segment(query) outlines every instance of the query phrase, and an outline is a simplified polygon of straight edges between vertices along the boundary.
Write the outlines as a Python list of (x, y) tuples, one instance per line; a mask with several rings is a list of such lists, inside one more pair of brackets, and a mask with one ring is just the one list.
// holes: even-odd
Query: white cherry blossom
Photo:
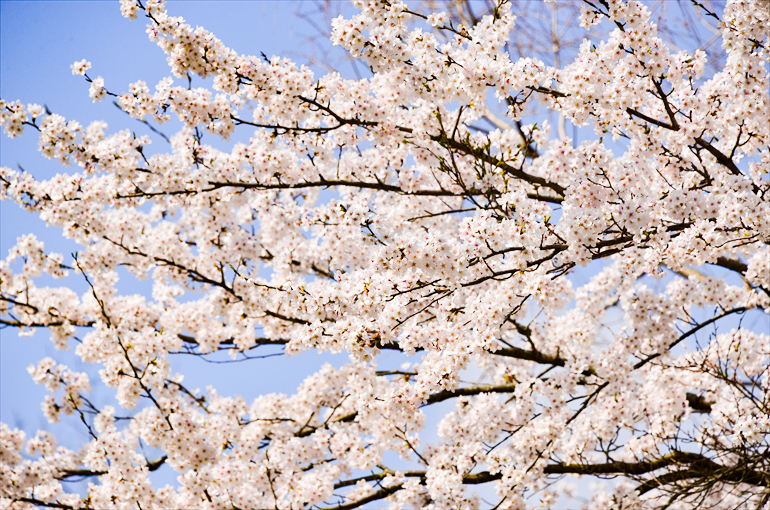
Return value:
[[(1, 198), (14, 201), (81, 246), (71, 257), (51, 252), (32, 234), (20, 237), (0, 265), (0, 323), (25, 335), (46, 327), (56, 348), (67, 349), (77, 336), (76, 356), (98, 369), (91, 378), (48, 357), (29, 367), (30, 377), (48, 391), (40, 409), (47, 420), (79, 423), (90, 438), (75, 452), (47, 431), (28, 434), (0, 422), (0, 505), (10, 508), (362, 508), (369, 504), (397, 508), (485, 508), (491, 493), (498, 508), (556, 507), (577, 492), (559, 477), (619, 478), (615, 484), (598, 484), (585, 499), (587, 508), (655, 508), (672, 501), (679, 508), (760, 508), (768, 502), (770, 247), (769, 9), (759, 0), (728, 0), (721, 13), (696, 3), (695, 13), (717, 20), (726, 60), (714, 71), (705, 51), (674, 48), (665, 41), (648, 5), (632, 0), (586, 2), (579, 20), (585, 26), (607, 26), (606, 38), (584, 41), (571, 62), (555, 67), (535, 57), (512, 59), (506, 45), (518, 22), (511, 3), (500, 0), (470, 26), (400, 1), (354, 0), (358, 13), (332, 21), (331, 41), (366, 63), (373, 75), (353, 80), (334, 72), (321, 76), (285, 58), (240, 55), (208, 31), (169, 13), (162, 0), (120, 0), (124, 18), (147, 17), (147, 35), (167, 57), (170, 75), (153, 85), (137, 79), (122, 94), (86, 74), (92, 64), (83, 59), (70, 67), (85, 78), (94, 103), (112, 95), (123, 112), (146, 123), (181, 122), (167, 147), (98, 121), (85, 126), (36, 104), (0, 99), (0, 123), (8, 137), (37, 136), (41, 154), (71, 168), (47, 181), (8, 167), (0, 169)], [(230, 352), (245, 377), (267, 345), (289, 357), (309, 351), (349, 354), (344, 366), (325, 365), (302, 381), (293, 395), (266, 393), (249, 402), (240, 395), (188, 388), (171, 366), (175, 355)], [(544, 118), (530, 118), (535, 101), (587, 133), (578, 144)], [(149, 475), (164, 465), (176, 472), (177, 486), (154, 486)], [(146, 295), (123, 293), (119, 278), (151, 279)], [(109, 406), (90, 400), (94, 384), (116, 397)], [(480, 127), (494, 106), (503, 120), (492, 130)], [(87, 491), (79, 495), (62, 482), (87, 477)], [(455, 402), (436, 423), (434, 404)]]

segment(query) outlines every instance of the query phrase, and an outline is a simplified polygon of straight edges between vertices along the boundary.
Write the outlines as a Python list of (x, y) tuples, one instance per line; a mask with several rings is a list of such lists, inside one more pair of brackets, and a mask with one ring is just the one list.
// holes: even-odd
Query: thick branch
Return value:
[(383, 499), (401, 489), (403, 485), (401, 484), (397, 484), (389, 487), (384, 487), (368, 496), (362, 498), (345, 504), (342, 504), (328, 508), (335, 510), (349, 510), (358, 508), (370, 502)]
[[(700, 454), (676, 451), (653, 460), (633, 462), (616, 461), (599, 464), (574, 464), (558, 463), (549, 465), (544, 468), (544, 475), (616, 475), (636, 477), (646, 475), (662, 469), (680, 466), (684, 468), (668, 472), (645, 481), (637, 487), (637, 491), (642, 494), (669, 484), (686, 479), (715, 476), (721, 481), (733, 483), (744, 483), (766, 487), (770, 486), (770, 478), (764, 473), (742, 466), (724, 466)], [(380, 490), (365, 498), (333, 508), (356, 508), (364, 504), (384, 498), (401, 489), (402, 485), (398, 484)], [(462, 480), (463, 484), (472, 485), (487, 483), (502, 479), (502, 474), (486, 472), (465, 475)], [(356, 484), (359, 480), (370, 481), (382, 480), (392, 472), (384, 472), (337, 483), (335, 489)], [(403, 474), (409, 477), (425, 478), (426, 471), (410, 471)]]
[[(73, 470), (65, 470), (60, 472), (56, 479), (61, 480), (73, 477), (86, 477), (105, 475), (108, 471), (104, 470), (94, 471), (96, 470), (80, 469)], [(146, 464), (149, 471), (153, 472), (160, 468), (164, 464), (168, 457), (165, 455), (157, 459)]]
[[(637, 476), (644, 475), (668, 467), (686, 465), (686, 469), (669, 472), (642, 483), (637, 489), (642, 494), (666, 484), (685, 479), (699, 477), (718, 477), (722, 480), (734, 483), (745, 483), (766, 487), (770, 486), (770, 478), (766, 474), (741, 466), (725, 466), (717, 463), (701, 454), (677, 451), (650, 461), (628, 462), (612, 462), (600, 464), (568, 464), (560, 463), (548, 465), (544, 469), (545, 474), (568, 475), (614, 475)], [(479, 484), (501, 479), (502, 475), (498, 473), (481, 472), (476, 474), (468, 475), (463, 478), (464, 484)]]
[(424, 405), (428, 405), (446, 400), (452, 398), (463, 396), (471, 396), (486, 393), (510, 393), (514, 391), (516, 387), (515, 383), (505, 385), (480, 386), (465, 388), (457, 388), (453, 390), (443, 390), (429, 396)]

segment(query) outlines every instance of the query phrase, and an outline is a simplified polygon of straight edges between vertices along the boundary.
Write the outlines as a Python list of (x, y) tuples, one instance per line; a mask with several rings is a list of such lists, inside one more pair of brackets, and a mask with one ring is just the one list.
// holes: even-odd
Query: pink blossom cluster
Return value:
[[(622, 477), (614, 487), (596, 488), (586, 508), (655, 508), (672, 498), (679, 507), (756, 507), (767, 502), (770, 335), (765, 327), (770, 306), (770, 74), (770, 10), (759, 0), (730, 0), (718, 17), (726, 59), (722, 70), (707, 74), (705, 52), (676, 50), (664, 43), (646, 5), (633, 0), (586, 2), (582, 23), (611, 25), (606, 41), (584, 41), (575, 60), (559, 69), (533, 58), (511, 60), (505, 44), (516, 23), (511, 3), (501, 0), (472, 27), (451, 23), (446, 12), (421, 14), (399, 0), (354, 0), (358, 14), (333, 21), (331, 40), (370, 65), (373, 76), (353, 81), (334, 72), (322, 77), (286, 59), (240, 55), (209, 32), (168, 14), (162, 0), (120, 0), (123, 17), (148, 16), (148, 36), (166, 54), (171, 74), (153, 88), (138, 80), (124, 94), (111, 93), (101, 77), (90, 81), (89, 95), (96, 101), (112, 94), (126, 114), (150, 122), (181, 121), (167, 154), (153, 148), (150, 138), (95, 122), (87, 127), (37, 106), (0, 99), (0, 123), (10, 138), (35, 130), (42, 155), (77, 169), (42, 182), (19, 170), (0, 168), (1, 196), (34, 213), (82, 247), (72, 261), (49, 251), (32, 235), (21, 237), (0, 265), (0, 323), (24, 333), (47, 327), (57, 348), (65, 349), (79, 332), (78, 357), (99, 367), (100, 384), (113, 391), (121, 411), (89, 401), (90, 380), (47, 357), (28, 371), (49, 393), (41, 407), (50, 421), (77, 414), (92, 438), (76, 452), (64, 448), (46, 431), (32, 437), (0, 423), (0, 505), (7, 508), (297, 508), (329, 504), (352, 509), (370, 504), (441, 509), (484, 507), (473, 487), (489, 483), (501, 508), (553, 507), (574, 489), (552, 484), (559, 476)], [(186, 387), (171, 362), (177, 352), (247, 354), (268, 345), (280, 346), (287, 357), (311, 350), (350, 354), (343, 367), (325, 366), (304, 380), (293, 395), (265, 394), (254, 400)], [(535, 100), (594, 134), (581, 143), (552, 136), (549, 122), (520, 123)], [(478, 129), (492, 97), (502, 100), (509, 128)], [(151, 296), (120, 292), (118, 267), (152, 283)], [(228, 151), (200, 141), (203, 130), (224, 140), (244, 128), (254, 134)], [(178, 486), (155, 487), (148, 476), (163, 465), (178, 473)], [(454, 405), (433, 430), (425, 430), (431, 406), (451, 399)], [(187, 75), (213, 79), (211, 89), (175, 84)], [(86, 476), (87, 494), (68, 492), (64, 480)], [(45, 274), (65, 281), (61, 287), (40, 287), (34, 282)], [(398, 352), (410, 361), (394, 368), (387, 352)], [(88, 288), (80, 296), (65, 283), (76, 279)], [(72, 73), (85, 75), (89, 61), (73, 63)], [(143, 444), (163, 454), (145, 458)]]

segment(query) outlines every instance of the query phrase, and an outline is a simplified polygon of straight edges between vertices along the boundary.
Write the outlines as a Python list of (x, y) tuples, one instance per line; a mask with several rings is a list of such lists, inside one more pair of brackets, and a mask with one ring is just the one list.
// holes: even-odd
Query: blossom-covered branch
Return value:
[[(618, 479), (586, 500), (590, 508), (653, 508), (676, 503), (683, 508), (760, 507), (768, 502), (768, 463), (770, 338), (765, 327), (770, 304), (770, 105), (767, 43), (770, 11), (762, 0), (728, 1), (722, 9), (692, 4), (722, 39), (723, 60), (696, 48), (679, 50), (665, 40), (650, 7), (632, 0), (585, 1), (579, 19), (590, 35), (568, 60), (555, 42), (552, 63), (515, 52), (518, 26), (527, 27), (526, 6), (495, 0), (483, 14), (466, 1), (436, 13), (395, 0), (355, 0), (356, 14), (332, 20), (331, 41), (371, 71), (367, 78), (348, 79), (335, 72), (322, 76), (285, 58), (240, 54), (207, 31), (170, 14), (161, 0), (120, 0), (125, 18), (146, 17), (149, 37), (166, 56), (171, 72), (152, 89), (142, 80), (118, 94), (82, 60), (72, 65), (73, 74), (85, 76), (93, 101), (114, 97), (119, 108), (150, 129), (151, 136), (109, 131), (103, 121), (84, 126), (38, 105), (0, 99), (0, 123), (9, 137), (36, 135), (41, 154), (77, 170), (43, 181), (22, 170), (0, 168), (0, 193), (80, 245), (69, 261), (31, 234), (21, 237), (0, 264), (0, 326), (27, 335), (44, 328), (57, 348), (73, 347), (82, 361), (98, 367), (98, 384), (115, 393), (115, 406), (93, 399), (91, 377), (46, 357), (28, 371), (48, 392), (41, 409), (49, 421), (72, 420), (89, 434), (80, 448), (71, 451), (43, 430), (33, 436), (0, 423), (0, 502), (13, 508), (364, 508), (478, 508), (487, 504), (473, 490), (483, 484), (495, 508), (548, 507), (575, 495), (562, 478)], [(187, 386), (173, 361), (186, 354), (221, 363), (226, 350), (245, 385), (272, 355), (289, 357), (306, 351), (347, 353), (348, 362), (324, 366), (299, 382), (294, 394), (265, 393), (253, 400)], [(178, 486), (156, 487), (149, 474), (162, 469), (177, 474)], [(152, 281), (146, 294), (128, 293), (120, 278)], [(173, 119), (183, 127), (170, 137), (154, 127)], [(90, 480), (83, 494), (62, 483), (79, 478)], [(558, 42), (558, 6), (553, 6), (553, 41)], [(558, 136), (552, 136), (549, 115), (557, 119)], [(582, 141), (566, 136), (568, 122)]]

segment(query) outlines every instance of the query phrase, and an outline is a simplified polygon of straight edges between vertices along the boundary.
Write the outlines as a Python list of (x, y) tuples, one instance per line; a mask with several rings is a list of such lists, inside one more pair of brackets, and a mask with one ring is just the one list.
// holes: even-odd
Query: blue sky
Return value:
[[(121, 17), (118, 1), (0, 1), (0, 98), (45, 105), (53, 112), (86, 125), (95, 120), (107, 121), (110, 133), (127, 128), (153, 138), (152, 151), (166, 151), (165, 142), (142, 125), (114, 107), (110, 99), (94, 104), (87, 94), (89, 85), (82, 76), (73, 76), (69, 65), (84, 58), (93, 64), (88, 73), (92, 78), (102, 75), (109, 90), (120, 93), (136, 80), (144, 80), (150, 88), (169, 73), (163, 52), (146, 38), (144, 19), (130, 21)], [(306, 41), (317, 30), (295, 15), (299, 12), (311, 13), (315, 7), (310, 2), (275, 1), (172, 1), (167, 2), (170, 14), (183, 16), (188, 23), (205, 27), (239, 53), (289, 56), (301, 63), (318, 50)], [(72, 350), (56, 351), (46, 331), (37, 331), (33, 337), (19, 338), (15, 329), (0, 330), (0, 420), (33, 436), (38, 429), (51, 430), (63, 446), (77, 449), (90, 438), (76, 417), (65, 417), (60, 424), (48, 425), (39, 408), (47, 391), (33, 383), (25, 368), (47, 356), (76, 370), (89, 373), (94, 389), (89, 397), (98, 406), (114, 404), (113, 391), (100, 385), (97, 366), (83, 364)], [(191, 389), (214, 386), (221, 395), (242, 395), (249, 403), (258, 395), (272, 392), (293, 393), (300, 381), (328, 361), (338, 366), (347, 362), (348, 356), (307, 352), (292, 358), (278, 357), (236, 365), (207, 363), (193, 356), (173, 356), (172, 370), (185, 374), (185, 384)], [(34, 215), (21, 211), (15, 204), (0, 200), (0, 257), (4, 258), (19, 236), (32, 232), (45, 243), (46, 250), (64, 253), (66, 261), (79, 246), (62, 238), (58, 228), (47, 226)], [(19, 165), (39, 179), (77, 171), (46, 159), (38, 153), (35, 130), (29, 130), (20, 138), (12, 139), (0, 134), (0, 165), (14, 168)], [(63, 281), (41, 278), (37, 286), (70, 285), (78, 294), (87, 291), (82, 277), (74, 275)], [(432, 407), (424, 438), (435, 437), (436, 420), (453, 407), (450, 401)], [(125, 277), (118, 286), (122, 294), (149, 293), (149, 283)], [(174, 484), (176, 474), (165, 466), (152, 476), (156, 485)], [(401, 355), (385, 352), (381, 358), (382, 367), (397, 368), (404, 360)], [(355, 77), (349, 62), (339, 70), (348, 77)], [(341, 57), (343, 52), (338, 46), (322, 56)], [(173, 122), (160, 127), (165, 132), (172, 135), (177, 127)], [(350, 3), (334, 3), (332, 9), (349, 8)], [(160, 456), (158, 452), (147, 452), (150, 459)], [(246, 130), (233, 138), (249, 137)], [(72, 489), (84, 491), (86, 482)], [(313, 67), (319, 76), (327, 70)], [(211, 136), (203, 142), (216, 143)], [(230, 359), (224, 354), (218, 360)]]
[[(106, 120), (111, 132), (127, 128), (151, 135), (145, 127), (116, 109), (109, 100), (94, 104), (88, 96), (88, 85), (82, 76), (71, 75), (70, 64), (84, 58), (92, 63), (90, 77), (103, 76), (109, 90), (122, 93), (135, 80), (145, 80), (152, 89), (157, 80), (170, 75), (163, 52), (146, 38), (144, 19), (130, 21), (121, 17), (118, 2), (92, 1), (0, 1), (0, 98), (47, 105), (52, 111), (86, 125), (95, 120)], [(304, 40), (313, 30), (294, 15), (295, 9), (308, 7), (287, 1), (172, 1), (168, 2), (170, 14), (183, 16), (192, 25), (205, 26), (236, 51), (248, 54), (287, 55), (306, 50)], [(22, 428), (32, 435), (36, 429), (49, 429), (62, 436), (65, 446), (76, 447), (86, 440), (85, 431), (71, 419), (60, 425), (50, 427), (42, 416), (39, 405), (45, 393), (44, 389), (34, 385), (25, 369), (47, 355), (75, 369), (90, 372), (94, 388), (99, 386), (95, 367), (84, 366), (72, 352), (57, 352), (49, 341), (47, 331), (38, 331), (32, 338), (19, 338), (13, 329), (0, 331), (0, 421)], [(291, 393), (303, 377), (333, 357), (309, 353), (297, 359), (275, 358), (250, 363), (248, 384), (244, 384), (244, 376), (231, 365), (212, 365), (191, 357), (175, 357), (174, 370), (187, 374), (186, 382), (193, 388), (213, 384), (223, 394), (241, 394), (249, 401), (257, 395), (274, 391)], [(61, 238), (60, 232), (8, 202), (0, 202), (0, 257), (5, 257), (18, 236), (32, 232), (47, 244), (45, 249), (64, 253), (66, 261), (77, 246)], [(36, 150), (37, 139), (33, 130), (28, 130), (22, 138), (12, 139), (0, 135), (0, 166), (14, 167), (20, 165), (40, 180), (59, 173), (78, 171), (44, 159)], [(93, 396), (94, 401), (102, 404), (110, 401), (112, 392), (101, 387)], [(123, 293), (143, 292), (147, 283), (122, 285)], [(153, 135), (155, 151), (166, 151), (163, 140)], [(79, 292), (77, 279), (70, 277), (69, 281)], [(347, 358), (339, 355), (334, 360), (337, 365)], [(163, 130), (173, 133), (174, 125), (166, 125)], [(40, 284), (61, 285), (51, 280)]]

